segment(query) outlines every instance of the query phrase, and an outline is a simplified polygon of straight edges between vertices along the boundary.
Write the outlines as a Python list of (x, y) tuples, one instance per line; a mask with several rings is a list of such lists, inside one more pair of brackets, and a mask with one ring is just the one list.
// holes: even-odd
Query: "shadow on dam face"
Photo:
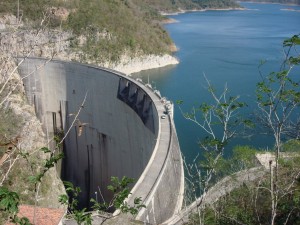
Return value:
[(81, 207), (90, 207), (90, 198), (99, 199), (102, 194), (106, 202), (110, 200), (112, 195), (107, 189), (112, 175), (120, 178), (127, 176), (136, 180), (131, 192), (128, 202), (132, 203), (135, 197), (141, 197), (146, 208), (139, 211), (136, 219), (155, 224), (163, 222), (180, 210), (183, 198), (184, 178), (181, 155), (172, 116), (168, 115), (162, 117), (166, 112), (166, 101), (140, 82), (115, 71), (83, 64), (59, 61), (49, 61), (39, 58), (28, 58), (19, 66), (19, 72), (22, 78), (29, 103), (34, 105), (36, 113), (49, 140), (60, 132), (65, 133), (69, 132), (64, 141), (64, 159), (62, 165), (61, 178), (71, 182), (82, 189), (79, 201)]

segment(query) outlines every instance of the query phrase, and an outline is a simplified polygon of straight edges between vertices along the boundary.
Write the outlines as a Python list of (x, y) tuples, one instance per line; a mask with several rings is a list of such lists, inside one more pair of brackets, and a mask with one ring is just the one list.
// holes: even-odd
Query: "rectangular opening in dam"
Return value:
[(153, 108), (152, 101), (148, 95), (141, 89), (135, 84), (125, 79), (121, 78), (120, 77), (118, 89), (117, 98), (127, 104), (131, 109), (135, 111), (143, 122), (146, 127), (154, 133), (155, 133), (154, 127)]

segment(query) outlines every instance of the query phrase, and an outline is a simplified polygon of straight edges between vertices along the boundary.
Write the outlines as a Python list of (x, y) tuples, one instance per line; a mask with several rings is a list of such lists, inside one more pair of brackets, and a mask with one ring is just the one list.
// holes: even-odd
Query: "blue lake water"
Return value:
[[(216, 11), (194, 12), (170, 16), (179, 22), (165, 26), (179, 50), (175, 55), (180, 61), (179, 65), (141, 72), (133, 75), (142, 78), (146, 83), (149, 76), (152, 86), (160, 90), (161, 94), (174, 102), (179, 99), (184, 101), (183, 110), (188, 111), (194, 105), (210, 101), (211, 99), (206, 89), (207, 85), (203, 75), (204, 73), (217, 90), (222, 90), (226, 82), (231, 95), (240, 95), (242, 100), (248, 102), (249, 106), (245, 113), (250, 115), (255, 97), (254, 87), (259, 80), (258, 66), (261, 60), (268, 60), (262, 71), (266, 74), (272, 71), (278, 71), (283, 58), (282, 41), (300, 32), (300, 12), (283, 10), (289, 8), (300, 10), (300, 6), (290, 6), (274, 4), (241, 3), (248, 10), (236, 11)], [(201, 129), (194, 124), (184, 119), (176, 105), (174, 117), (181, 149), (188, 161), (192, 160), (199, 151), (197, 142), (205, 135)], [(272, 147), (272, 140), (260, 134), (250, 139), (236, 139), (233, 144), (246, 144), (261, 148)]]

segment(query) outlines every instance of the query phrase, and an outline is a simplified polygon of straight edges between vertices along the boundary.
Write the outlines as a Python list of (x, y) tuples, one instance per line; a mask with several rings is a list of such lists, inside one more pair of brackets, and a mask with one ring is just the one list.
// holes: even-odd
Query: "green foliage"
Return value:
[(218, 152), (222, 152), (224, 148), (227, 144), (227, 141), (223, 141), (219, 139), (207, 136), (204, 139), (199, 142), (200, 147), (201, 146), (205, 146), (207, 148), (208, 146), (208, 148), (216, 150)]
[[(14, 153), (15, 157), (20, 155), (24, 160), (18, 159), (19, 167), (13, 167), (11, 170), (10, 177), (14, 177), (15, 182), (17, 183), (16, 187), (12, 185), (11, 178), (6, 178), (3, 184), (0, 188), (0, 209), (1, 215), (7, 218), (9, 217), (12, 222), (16, 224), (26, 225), (30, 224), (28, 218), (20, 218), (15, 215), (18, 213), (18, 208), (20, 201), (25, 202), (28, 204), (33, 204), (35, 200), (35, 193), (43, 190), (38, 190), (40, 186), (43, 187), (42, 182), (46, 182), (47, 171), (54, 167), (58, 161), (62, 158), (63, 154), (55, 154), (55, 151), (50, 151), (48, 148), (44, 147), (39, 150), (43, 154), (47, 154), (47, 158), (44, 160), (44, 164), (41, 169), (40, 166), (36, 164), (35, 160), (36, 154), (34, 157), (27, 152), (17, 151)], [(27, 195), (23, 194), (24, 192), (24, 188), (25, 188)], [(19, 166), (23, 165), (24, 163), (24, 169)], [(2, 170), (6, 169), (3, 166), (1, 169)], [(28, 173), (33, 174), (28, 177)], [(28, 182), (27, 183), (25, 179), (25, 175), (26, 177)]]
[[(49, 1), (45, 0), (19, 0), (19, 5), (21, 12), (25, 18), (32, 20), (38, 20), (43, 17), (43, 13), (49, 5)], [(17, 14), (17, 5), (18, 1), (0, 1), (0, 13), (4, 13), (9, 12), (15, 15)]]
[[(160, 11), (172, 12), (177, 11), (180, 9), (189, 10), (195, 9), (216, 8), (218, 8), (239, 7), (239, 6), (235, 1), (227, 0), (162, 0), (148, 0), (147, 3), (156, 9)], [(134, 0), (136, 2), (140, 0)]]
[(123, 177), (121, 180), (117, 177), (111, 177), (111, 179), (112, 185), (110, 185), (106, 188), (114, 193), (114, 196), (112, 201), (113, 205), (116, 209), (120, 209), (122, 213), (129, 213), (133, 215), (137, 214), (139, 209), (145, 207), (142, 203), (142, 199), (140, 198), (135, 198), (134, 201), (134, 205), (132, 206), (128, 205), (128, 203), (124, 200), (129, 197), (130, 193), (130, 191), (128, 185), (132, 183), (133, 183), (134, 179), (126, 177)]
[[(94, 199), (89, 199), (92, 204), (92, 209), (95, 211), (108, 211), (111, 209), (119, 209), (123, 213), (129, 213), (135, 215), (138, 213), (139, 209), (145, 207), (142, 203), (142, 198), (135, 198), (133, 206), (129, 205), (125, 200), (129, 197), (130, 191), (128, 185), (132, 183), (134, 179), (126, 177), (120, 179), (117, 177), (111, 177), (112, 184), (106, 188), (114, 193), (113, 198), (110, 203), (104, 202), (100, 203)], [(68, 213), (67, 217), (72, 218), (79, 224), (85, 224), (89, 225), (92, 221), (91, 213), (87, 212), (87, 208), (78, 209), (78, 203), (79, 205), (78, 197), (81, 191), (80, 187), (76, 187), (70, 182), (65, 181), (64, 184), (68, 195), (60, 195), (59, 201), (63, 204), (68, 205)]]
[[(185, 118), (193, 122), (206, 132), (206, 136), (198, 142), (199, 147), (205, 151), (202, 153), (204, 156), (204, 160), (200, 162), (200, 168), (198, 164), (186, 166), (187, 174), (186, 194), (188, 201), (201, 193), (205, 193), (210, 186), (220, 178), (230, 173), (234, 168), (222, 157), (231, 139), (238, 135), (242, 135), (245, 126), (249, 126), (252, 125), (251, 121), (243, 118), (240, 113), (241, 109), (247, 106), (247, 105), (239, 100), (239, 96), (228, 96), (229, 92), (227, 86), (225, 86), (223, 92), (219, 94), (217, 92), (207, 79), (208, 87), (208, 91), (211, 95), (212, 99), (211, 103), (202, 103), (197, 107), (193, 107), (190, 113), (183, 113)], [(181, 107), (182, 101), (177, 101), (177, 102), (182, 113)], [(238, 170), (243, 169), (239, 167)]]
[(120, 190), (124, 190), (124, 189), (128, 190), (127, 187), (128, 185), (134, 181), (134, 179), (126, 177), (123, 177), (120, 181), (118, 177), (111, 177), (111, 180), (112, 184), (107, 187), (108, 189), (109, 190), (113, 192), (113, 193), (117, 193)]
[(257, 117), (262, 128), (270, 133), (274, 138), (275, 142), (276, 162), (279, 158), (279, 154), (282, 150), (282, 144), (284, 139), (295, 138), (299, 139), (299, 132), (300, 120), (298, 111), (300, 107), (300, 79), (292, 73), (294, 72), (294, 67), (300, 64), (299, 46), (300, 44), (300, 35), (294, 35), (293, 37), (288, 39), (283, 42), (283, 48), (285, 52), (285, 59), (279, 71), (277, 72), (272, 72), (265, 77), (260, 70), (261, 82), (257, 83), (256, 93), (259, 111)]
[(288, 141), (283, 144), (282, 149), (283, 152), (300, 152), (300, 140), (292, 139)]
[[(258, 106), (260, 110), (259, 121), (264, 127), (269, 129), (275, 140), (275, 162), (273, 162), (274, 167), (270, 166), (270, 173), (266, 173), (265, 177), (250, 184), (243, 184), (243, 186), (234, 190), (222, 197), (215, 203), (208, 206), (198, 214), (191, 215), (189, 224), (197, 224), (201, 220), (203, 224), (209, 225), (216, 224), (241, 224), (254, 225), (258, 224), (265, 225), (269, 224), (276, 225), (283, 224), (287, 225), (300, 224), (300, 176), (299, 135), (299, 118), (300, 94), (299, 77), (292, 74), (292, 69), (300, 63), (299, 51), (300, 39), (298, 34), (284, 41), (283, 45), (286, 54), (286, 58), (279, 72), (273, 72), (265, 76), (260, 73), (262, 79), (257, 85), (256, 91)], [(227, 159), (215, 154), (209, 154), (206, 166), (211, 171), (213, 171), (216, 178), (225, 176), (233, 172), (252, 167), (256, 165), (255, 155), (256, 150), (246, 146), (234, 149), (232, 157)], [(206, 115), (210, 115), (205, 117), (211, 119), (211, 106), (203, 103), (199, 110)], [(217, 115), (222, 122), (223, 115), (222, 113), (222, 107), (228, 108), (229, 104), (218, 101), (221, 110), (213, 111), (213, 115)], [(211, 144), (220, 145), (213, 137), (202, 144), (209, 147)], [(281, 157), (280, 151), (290, 152), (285, 157)], [(294, 137), (295, 138), (283, 143), (283, 139)], [(215, 90), (209, 87), (209, 91), (214, 94)], [(251, 121), (243, 120), (245, 121), (251, 125)], [(194, 114), (193, 116), (187, 118), (194, 118)], [(266, 62), (262, 62), (261, 66)]]
[(50, 154), (49, 158), (45, 160), (45, 162), (43, 166), (43, 169), (38, 174), (31, 176), (28, 177), (29, 181), (35, 184), (39, 183), (44, 176), (45, 176), (46, 172), (57, 164), (59, 160), (61, 160), (63, 157), (64, 156), (63, 153), (56, 153), (55, 151), (51, 151), (51, 150), (45, 147), (44, 147), (39, 150), (43, 152), (44, 153), (50, 153)]
[[(219, 199), (216, 203), (212, 204), (203, 211), (201, 215), (205, 225), (221, 225), (225, 224), (236, 225), (241, 224), (254, 225), (258, 224), (265, 225), (270, 225), (271, 206), (270, 183), (270, 178), (267, 174), (262, 181), (258, 181), (251, 184), (245, 184), (224, 196)], [(300, 218), (300, 198), (299, 161), (299, 157), (288, 160), (290, 165), (284, 164), (280, 164), (279, 183), (277, 184), (278, 190), (278, 197), (277, 216), (275, 221), (275, 225), (280, 224), (295, 225), (299, 224)], [(189, 224), (199, 224), (199, 216), (195, 214), (191, 214)]]
[(59, 198), (59, 202), (63, 204), (68, 205), (68, 213), (67, 217), (69, 218), (73, 218), (79, 225), (81, 224), (90, 225), (92, 224), (92, 220), (91, 213), (85, 211), (87, 211), (86, 207), (80, 210), (79, 208), (78, 210), (78, 203), (79, 203), (77, 199), (81, 191), (79, 187), (74, 187), (74, 186), (71, 182), (65, 181), (64, 182), (65, 188), (68, 195), (61, 195)]
[(246, 166), (244, 167), (252, 167), (256, 165), (252, 161), (254, 157), (255, 159), (255, 154), (259, 152), (260, 151), (252, 147), (248, 146), (236, 146), (233, 150), (233, 155), (232, 157), (234, 160), (243, 162)]
[(262, 75), (262, 81), (257, 83), (257, 88), (256, 92), (258, 101), (261, 106), (265, 108), (270, 108), (275, 114), (280, 105), (283, 105), (283, 113), (289, 113), (295, 106), (297, 107), (300, 102), (300, 97), (299, 82), (293, 80), (290, 76), (291, 69), (296, 65), (300, 64), (300, 57), (296, 49), (296, 55), (291, 55), (291, 49), (297, 47), (295, 46), (300, 45), (300, 40), (299, 35), (296, 35), (291, 38), (284, 41), (283, 43), (283, 47), (287, 48), (287, 58), (283, 65), (283, 69), (278, 72), (271, 72), (268, 76), (264, 77)]
[(293, 74), (295, 66), (299, 65), (300, 61), (299, 49), (300, 41), (299, 35), (294, 35), (293, 37), (284, 41), (283, 46), (286, 57), (279, 71), (277, 72), (272, 72), (266, 76), (263, 75), (260, 70), (261, 82), (257, 83), (256, 93), (259, 111), (257, 116), (258, 122), (264, 130), (268, 131), (275, 139), (275, 147), (277, 159), (279, 154), (282, 149), (282, 143), (284, 138), (299, 138), (299, 117), (298, 110), (300, 106), (300, 81), (298, 77)]
[(206, 152), (204, 156), (205, 160), (200, 161), (200, 168), (205, 170), (214, 169), (214, 181), (218, 180), (226, 176), (230, 175), (239, 171), (252, 168), (258, 165), (258, 163), (255, 154), (259, 152), (260, 151), (256, 149), (249, 146), (237, 146), (233, 148), (232, 155), (229, 157), (220, 156), (217, 162), (218, 163), (214, 163), (216, 156), (217, 155), (212, 152)]
[[(172, 41), (167, 33), (161, 25), (161, 21), (166, 18), (160, 14), (160, 11), (176, 11), (179, 9), (199, 9), (208, 7), (213, 8), (234, 7), (238, 5), (231, 0), (181, 0), (177, 1), (165, 0), (152, 0), (148, 1), (132, 0), (113, 0), (109, 1), (105, 0), (69, 0), (65, 1), (57, 0), (52, 1), (44, 0), (20, 0), (20, 7), (24, 20), (34, 24), (39, 24), (41, 20), (46, 14), (50, 20), (46, 20), (48, 26), (61, 26), (65, 29), (73, 31), (76, 35), (71, 42), (71, 47), (79, 53), (82, 61), (92, 61), (97, 63), (107, 61), (118, 61), (121, 54), (126, 53), (130, 56), (135, 56), (141, 54), (159, 54), (170, 53), (170, 48)], [(10, 12), (16, 15), (17, 9), (17, 1), (0, 1), (0, 13)], [(67, 21), (60, 21), (51, 14), (51, 7), (63, 7), (70, 13), (68, 17)], [(84, 34), (85, 40), (83, 44), (80, 40)]]
[(39, 150), (45, 153), (50, 153), (52, 151), (50, 149), (46, 147), (43, 147)]
[[(247, 119), (242, 118), (240, 114), (241, 109), (248, 106), (243, 102), (239, 101), (239, 96), (227, 96), (229, 92), (226, 85), (223, 92), (219, 96), (214, 88), (207, 79), (208, 85), (208, 92), (212, 95), (212, 100), (210, 103), (202, 102), (198, 107), (194, 107), (189, 113), (183, 113), (185, 118), (194, 122), (204, 130), (208, 134), (202, 140), (198, 142), (199, 146), (206, 151), (214, 151), (218, 154), (222, 155), (225, 148), (231, 139), (237, 135), (237, 131), (241, 133), (244, 127), (252, 127), (253, 125), (251, 121)], [(182, 100), (178, 100), (177, 103), (181, 110), (181, 106), (183, 102)]]
[(29, 218), (23, 217), (18, 217), (17, 214), (19, 211), (18, 207), (20, 202), (19, 195), (15, 192), (9, 190), (8, 188), (4, 187), (0, 187), (0, 211), (8, 213), (11, 217), (11, 222), (15, 223), (13, 224), (26, 225), (32, 225), (28, 219)]
[[(71, 46), (80, 53), (83, 61), (103, 62), (108, 60), (115, 61), (119, 61), (119, 56), (125, 52), (133, 56), (137, 54), (158, 54), (169, 53), (172, 42), (168, 34), (161, 26), (160, 21), (164, 18), (150, 5), (142, 1), (131, 1), (115, 0), (111, 1), (103, 0), (72, 0), (64, 1), (56, 0), (52, 1), (44, 0), (20, 0), (20, 9), (22, 13), (24, 22), (28, 21), (32, 24), (39, 24), (46, 14), (47, 20), (44, 22), (49, 26), (59, 26), (62, 24), (64, 29), (71, 30), (76, 35), (72, 42)], [(16, 15), (17, 9), (17, 1), (0, 1), (0, 13), (10, 12)], [(67, 21), (60, 21), (51, 14), (51, 7), (63, 7), (70, 13), (68, 17)], [(85, 35), (86, 42), (79, 44), (80, 35)]]
[(8, 211), (8, 212), (13, 214), (18, 212), (19, 198), (18, 194), (15, 192), (10, 191), (5, 187), (0, 187), (0, 206), (1, 210), (3, 210)]
[(16, 224), (23, 225), (32, 225), (32, 223), (30, 223), (29, 219), (25, 217), (20, 217), (22, 218), (16, 217), (12, 219), (12, 222)]
[(89, 1), (79, 1), (77, 10), (71, 13), (65, 26), (68, 29), (70, 29), (78, 35), (83, 34), (87, 37), (87, 41), (82, 46), (76, 46), (77, 41), (73, 41), (75, 47), (84, 52), (83, 59), (97, 59), (97, 62), (107, 60), (118, 61), (121, 54), (128, 50), (134, 53), (155, 54), (159, 54), (169, 52), (169, 47), (172, 42), (165, 30), (155, 20), (157, 16), (150, 12), (149, 8), (144, 7), (139, 3), (134, 4), (124, 1), (87, 0)]

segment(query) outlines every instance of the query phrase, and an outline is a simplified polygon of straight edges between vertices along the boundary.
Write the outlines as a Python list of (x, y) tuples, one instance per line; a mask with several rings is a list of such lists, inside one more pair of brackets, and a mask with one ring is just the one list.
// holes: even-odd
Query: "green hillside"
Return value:
[[(274, 3), (287, 4), (291, 4), (300, 5), (300, 0), (252, 0), (250, 1), (257, 2), (264, 2), (262, 3), (267, 2)], [(247, 0), (240, 0), (243, 1), (249, 1)]]
[[(159, 11), (173, 12), (182, 9), (221, 8), (234, 7), (238, 5), (231, 0), (130, 0), (55, 0), (51, 1), (47, 0), (20, 0), (19, 6), (23, 21), (38, 24), (45, 13), (51, 14), (53, 8), (63, 8), (67, 13), (67, 19), (63, 21), (59, 18), (52, 16), (50, 26), (55, 27), (60, 26), (67, 30), (71, 30), (76, 35), (72, 43), (73, 50), (84, 52), (84, 57), (83, 61), (91, 59), (98, 61), (106, 61), (104, 60), (118, 61), (121, 54), (125, 53), (136, 56), (140, 54), (159, 54), (170, 53), (172, 42), (169, 36), (162, 26), (161, 21), (166, 18), (160, 15)], [(7, 1), (0, 1), (0, 13), (8, 13), (17, 14), (17, 1)]]
[[(142, 1), (139, 1), (150, 5), (159, 11), (165, 11), (169, 12), (176, 11), (179, 9), (186, 10), (198, 9), (217, 8), (219, 8), (239, 7), (239, 6), (235, 1), (231, 0), (146, 0)], [(139, 0), (133, 0), (138, 4)]]

